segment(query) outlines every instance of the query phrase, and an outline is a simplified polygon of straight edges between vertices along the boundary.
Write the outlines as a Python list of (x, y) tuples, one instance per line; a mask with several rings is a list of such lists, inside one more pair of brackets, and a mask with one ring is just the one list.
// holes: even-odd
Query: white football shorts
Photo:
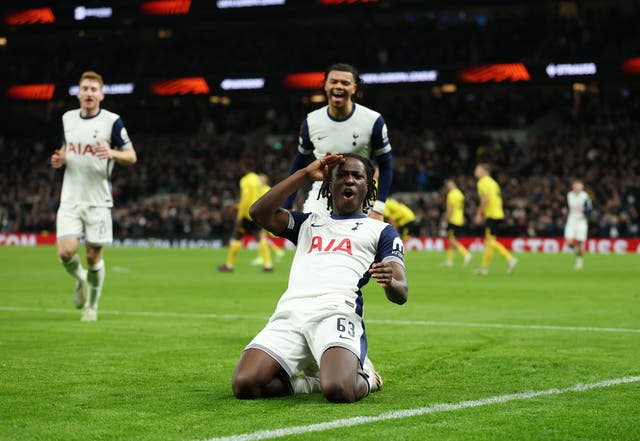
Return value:
[(56, 224), (56, 230), (57, 239), (62, 239), (72, 237), (80, 238), (84, 237), (87, 244), (99, 246), (110, 245), (113, 241), (113, 229), (111, 213), (111, 208), (105, 207), (85, 206), (65, 203), (61, 203), (57, 213)]
[(576, 240), (581, 242), (585, 242), (587, 238), (588, 228), (588, 223), (584, 219), (579, 221), (570, 221), (566, 223), (564, 234), (566, 240)]
[(362, 364), (367, 353), (367, 341), (362, 318), (352, 308), (333, 305), (326, 306), (321, 310), (303, 310), (296, 308), (277, 310), (272, 316), (263, 330), (247, 345), (245, 349), (259, 349), (267, 353), (279, 363), (291, 377), (306, 368), (314, 362), (321, 367), (320, 361), (323, 353), (330, 347), (343, 347), (356, 355)]

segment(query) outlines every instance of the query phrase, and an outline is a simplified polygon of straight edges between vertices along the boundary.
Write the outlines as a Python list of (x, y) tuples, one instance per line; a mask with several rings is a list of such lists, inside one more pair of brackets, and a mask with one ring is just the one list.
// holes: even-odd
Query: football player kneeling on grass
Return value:
[[(317, 160), (277, 184), (251, 207), (251, 217), (269, 231), (290, 240), (297, 245), (288, 285), (267, 325), (246, 347), (233, 374), (232, 386), (235, 396), (241, 399), (255, 399), (305, 393), (321, 392), (330, 402), (356, 402), (381, 387), (381, 381), (370, 362), (366, 363), (367, 343), (363, 320), (363, 299), (361, 289), (372, 276), (382, 288), (390, 302), (401, 304), (407, 301), (408, 287), (404, 266), (404, 251), (402, 242), (391, 225), (371, 218), (365, 214), (375, 201), (376, 193), (372, 166), (369, 160), (353, 154), (327, 156)], [(331, 214), (290, 212), (280, 207), (287, 197), (311, 181), (324, 181), (319, 196), (326, 198)], [(295, 375), (313, 363), (320, 365), (318, 377)]]

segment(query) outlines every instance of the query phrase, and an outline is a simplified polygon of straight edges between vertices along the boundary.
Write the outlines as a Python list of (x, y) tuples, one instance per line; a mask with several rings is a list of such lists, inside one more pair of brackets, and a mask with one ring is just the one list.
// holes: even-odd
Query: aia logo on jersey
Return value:
[(73, 153), (77, 155), (90, 155), (95, 156), (95, 153), (92, 145), (88, 144), (87, 143), (84, 147), (80, 144), (77, 145), (71, 142), (67, 144), (67, 152), (69, 153)]
[(311, 245), (307, 253), (316, 252), (343, 252), (349, 255), (352, 255), (352, 247), (351, 242), (349, 238), (344, 238), (339, 240), (334, 238), (325, 243), (324, 244), (321, 236), (313, 236), (312, 240)]

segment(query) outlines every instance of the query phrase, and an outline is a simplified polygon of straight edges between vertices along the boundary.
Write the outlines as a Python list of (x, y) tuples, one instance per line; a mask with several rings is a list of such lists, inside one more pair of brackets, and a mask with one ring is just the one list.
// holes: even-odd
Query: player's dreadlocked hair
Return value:
[[(345, 158), (353, 158), (358, 160), (365, 166), (367, 185), (367, 193), (363, 201), (363, 212), (368, 213), (369, 209), (372, 208), (377, 196), (377, 185), (374, 176), (374, 167), (371, 161), (368, 159), (359, 155), (350, 153), (345, 153), (341, 155)], [(333, 176), (334, 167), (329, 170), (323, 182), (318, 194), (317, 199), (323, 197), (327, 199), (327, 208), (332, 214), (333, 204), (332, 195), (330, 188)]]

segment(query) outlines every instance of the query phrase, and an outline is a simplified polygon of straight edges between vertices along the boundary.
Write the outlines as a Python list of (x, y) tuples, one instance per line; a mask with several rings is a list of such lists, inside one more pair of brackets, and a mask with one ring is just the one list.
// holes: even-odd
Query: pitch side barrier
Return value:
[[(116, 238), (112, 246), (117, 247), (140, 248), (221, 248), (227, 244), (223, 239), (167, 239), (153, 238), (131, 239), (120, 239)], [(571, 252), (564, 238), (518, 237), (509, 237), (498, 239), (508, 249), (516, 253), (547, 253), (551, 254)], [(587, 240), (586, 253), (605, 254), (640, 254), (640, 239), (634, 238), (593, 238)], [(55, 245), (56, 239), (55, 234), (47, 233), (0, 233), (0, 247), (18, 246), (27, 247), (47, 245)], [(405, 251), (445, 251), (447, 247), (447, 239), (442, 237), (420, 237), (410, 237), (405, 243)], [(483, 239), (478, 237), (460, 237), (460, 241), (473, 252), (484, 251)], [(293, 244), (282, 238), (272, 238), (268, 239), (286, 249), (294, 249)], [(252, 236), (245, 236), (242, 243), (245, 248), (257, 248), (257, 243)]]

